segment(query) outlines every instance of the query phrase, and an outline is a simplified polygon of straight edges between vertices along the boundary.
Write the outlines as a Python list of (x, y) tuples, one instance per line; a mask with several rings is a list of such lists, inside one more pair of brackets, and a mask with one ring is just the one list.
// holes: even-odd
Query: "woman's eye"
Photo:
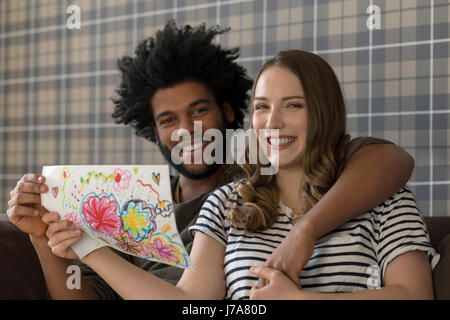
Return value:
[(289, 104), (288, 107), (289, 108), (303, 108), (303, 105), (299, 104), (291, 103), (293, 104)]
[(255, 105), (255, 110), (260, 110), (268, 108), (268, 106), (263, 104), (261, 104), (256, 106)]

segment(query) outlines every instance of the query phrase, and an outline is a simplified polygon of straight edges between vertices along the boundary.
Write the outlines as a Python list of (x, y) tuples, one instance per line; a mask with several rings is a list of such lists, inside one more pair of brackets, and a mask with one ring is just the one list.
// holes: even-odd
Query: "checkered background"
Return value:
[[(205, 21), (210, 26), (217, 24), (232, 27), (230, 32), (217, 40), (225, 47), (241, 46), (240, 60), (253, 78), (263, 62), (280, 50), (294, 48), (312, 51), (325, 58), (333, 67), (342, 84), (347, 102), (349, 131), (354, 136), (372, 136), (386, 138), (406, 149), (415, 158), (415, 169), (410, 181), (423, 214), (427, 216), (450, 215), (449, 165), (450, 161), (449, 62), (449, 0), (355, 0), (333, 1), (311, 0), (153, 0), (0, 0), (0, 211), (6, 211), (9, 192), (25, 172), (41, 172), (42, 165), (71, 164), (147, 164), (164, 162), (154, 144), (134, 136), (131, 128), (113, 123), (111, 98), (120, 80), (116, 67), (116, 59), (132, 52), (138, 41), (153, 33), (172, 18), (180, 24), (198, 24)], [(81, 8), (81, 29), (68, 29), (66, 8), (75, 4)], [(381, 9), (381, 29), (369, 30), (367, 8), (371, 3)]]

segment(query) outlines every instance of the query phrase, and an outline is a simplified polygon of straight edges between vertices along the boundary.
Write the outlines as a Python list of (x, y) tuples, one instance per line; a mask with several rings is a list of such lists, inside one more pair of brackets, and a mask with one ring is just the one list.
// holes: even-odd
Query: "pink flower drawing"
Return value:
[(101, 233), (105, 233), (109, 235), (112, 235), (119, 231), (121, 227), (121, 220), (118, 214), (118, 209), (116, 201), (114, 199), (110, 199), (107, 195), (103, 195), (99, 197), (95, 195), (91, 195), (85, 200), (82, 205), (82, 212), (85, 220), (90, 227), (94, 230)]
[(113, 185), (114, 190), (117, 192), (128, 189), (132, 175), (130, 171), (128, 170), (123, 170), (119, 168), (115, 168), (112, 174), (116, 177), (115, 178)]
[(70, 222), (72, 224), (77, 227), (82, 227), (82, 223), (78, 215), (78, 213), (72, 211), (67, 215), (66, 216), (66, 220)]
[(172, 245), (167, 244), (160, 238), (156, 237), (153, 242), (153, 243), (147, 245), (156, 253), (156, 255), (162, 260), (171, 263), (179, 263), (180, 261), (179, 257), (177, 255), (178, 251), (177, 248)]

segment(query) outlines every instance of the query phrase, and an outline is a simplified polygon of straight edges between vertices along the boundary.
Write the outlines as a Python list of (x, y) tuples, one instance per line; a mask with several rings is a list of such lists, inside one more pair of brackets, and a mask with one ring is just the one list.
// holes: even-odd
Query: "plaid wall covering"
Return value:
[[(388, 139), (403, 147), (414, 157), (416, 165), (410, 183), (424, 216), (450, 215), (449, 171), (450, 166), (449, 57), (449, 0), (348, 0), (342, 1), (302, 0), (225, 0), (217, 1), (195, 0), (81, 0), (77, 1), (47, 0), (0, 0), (0, 211), (6, 211), (9, 192), (25, 172), (40, 172), (42, 165), (61, 164), (147, 164), (164, 162), (153, 144), (135, 136), (130, 128), (114, 124), (110, 116), (112, 109), (111, 97), (119, 81), (115, 63), (117, 58), (131, 53), (139, 40), (153, 33), (173, 17), (179, 23), (197, 24), (204, 21), (209, 25), (218, 24), (231, 27), (231, 32), (218, 38), (222, 45), (241, 47), (241, 62), (253, 78), (265, 59), (282, 49), (297, 48), (313, 51), (325, 58), (334, 68), (343, 86), (348, 108), (348, 125), (352, 136), (369, 135)], [(66, 7), (74, 4), (81, 8), (81, 29), (68, 29)], [(381, 28), (370, 30), (367, 25), (369, 4), (377, 5), (381, 10)]]

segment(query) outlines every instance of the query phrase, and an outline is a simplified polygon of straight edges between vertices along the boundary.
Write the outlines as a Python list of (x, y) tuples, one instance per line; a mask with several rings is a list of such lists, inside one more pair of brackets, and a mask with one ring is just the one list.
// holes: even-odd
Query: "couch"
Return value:
[[(45, 284), (45, 281), (39, 261), (34, 249), (29, 240), (28, 236), (17, 229), (8, 219), (5, 214), (0, 214), (0, 299), (48, 299), (49, 297)], [(435, 295), (435, 299), (443, 299), (450, 300), (450, 217), (429, 217), (425, 219), (429, 232), (432, 244), (441, 254), (441, 260), (433, 272), (433, 279)], [(8, 261), (11, 257), (15, 257), (13, 261)]]

